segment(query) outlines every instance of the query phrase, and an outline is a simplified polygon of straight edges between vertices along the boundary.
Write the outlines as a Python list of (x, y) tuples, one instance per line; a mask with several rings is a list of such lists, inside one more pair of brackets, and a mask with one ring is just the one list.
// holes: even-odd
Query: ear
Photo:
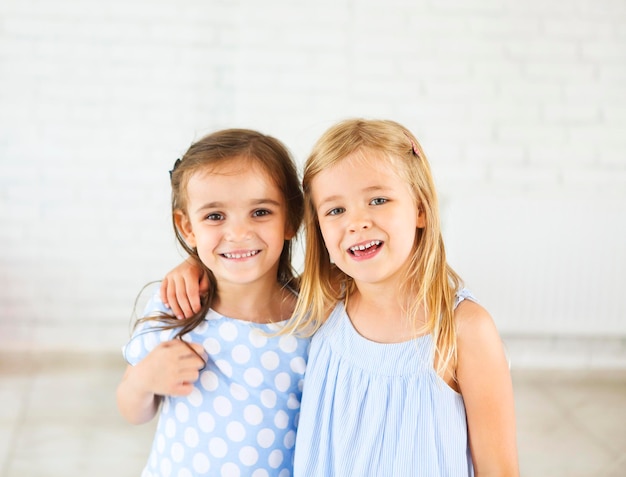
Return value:
[(196, 248), (196, 240), (195, 235), (193, 231), (192, 225), (187, 214), (180, 210), (176, 210), (174, 213), (174, 219), (175, 225), (179, 232), (182, 236), (187, 244), (191, 248)]
[(423, 209), (423, 206), (420, 204), (417, 209), (417, 219), (416, 224), (417, 222), (417, 228), (421, 229), (426, 227), (426, 215)]
[(285, 228), (284, 240), (288, 241), (294, 238), (295, 234), (292, 230), (292, 228), (288, 223)]

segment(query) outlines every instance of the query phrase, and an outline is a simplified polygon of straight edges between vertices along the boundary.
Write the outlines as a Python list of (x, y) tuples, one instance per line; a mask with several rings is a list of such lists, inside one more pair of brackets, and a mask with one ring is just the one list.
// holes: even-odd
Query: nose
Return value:
[(227, 240), (234, 242), (241, 241), (247, 239), (251, 234), (251, 229), (249, 225), (246, 220), (236, 219), (231, 219), (228, 224), (225, 236)]
[(369, 215), (366, 211), (362, 210), (356, 210), (358, 211), (353, 211), (350, 217), (349, 230), (352, 232), (356, 232), (369, 229), (372, 225), (371, 219)]

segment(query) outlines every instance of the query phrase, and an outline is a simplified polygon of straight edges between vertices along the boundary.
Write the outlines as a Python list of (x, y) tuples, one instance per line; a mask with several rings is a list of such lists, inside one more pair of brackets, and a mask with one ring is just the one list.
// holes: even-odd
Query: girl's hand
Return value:
[(156, 395), (179, 396), (185, 396), (190, 394), (193, 388), (193, 383), (199, 378), (200, 370), (205, 366), (207, 355), (202, 345), (195, 343), (187, 343), (179, 339), (176, 339), (159, 344), (140, 362), (135, 367), (134, 379), (138, 390)]
[(198, 380), (201, 369), (205, 366), (207, 355), (202, 345), (194, 343), (188, 343), (176, 339), (158, 345), (141, 361), (136, 366), (128, 365), (121, 381), (118, 386), (116, 394), (118, 408), (122, 416), (129, 422), (133, 424), (140, 424), (150, 421), (157, 413), (163, 395), (178, 396), (189, 395), (193, 389), (193, 383)]
[(209, 283), (208, 277), (204, 270), (193, 259), (187, 259), (169, 272), (161, 283), (160, 294), (161, 299), (165, 305), (171, 309), (175, 316), (179, 319), (189, 318), (201, 310), (201, 303), (200, 298), (208, 291)]

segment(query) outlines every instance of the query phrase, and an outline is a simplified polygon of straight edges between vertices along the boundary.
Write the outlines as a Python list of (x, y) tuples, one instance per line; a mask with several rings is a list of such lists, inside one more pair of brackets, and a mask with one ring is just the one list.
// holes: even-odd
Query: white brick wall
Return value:
[[(626, 336), (626, 308), (619, 293), (626, 280), (625, 246), (626, 208), (626, 3), (622, 0), (542, 0), (334, 1), (118, 0), (2, 0), (0, 9), (0, 343), (3, 347), (115, 349), (126, 339), (133, 300), (143, 284), (159, 277), (181, 259), (169, 223), (167, 170), (192, 141), (214, 129), (233, 126), (256, 128), (281, 138), (302, 161), (318, 135), (333, 122), (349, 116), (386, 117), (406, 124), (420, 138), (433, 165), (441, 196), (451, 261), (488, 306), (506, 336)], [(585, 257), (570, 275), (557, 268), (571, 258)], [(541, 267), (541, 257), (555, 257), (553, 269)], [(584, 213), (571, 214), (569, 208), (582, 203)], [(566, 318), (557, 312), (564, 303), (569, 303)], [(529, 270), (523, 265), (539, 261), (538, 270)], [(533, 294), (540, 276), (542, 295)]]

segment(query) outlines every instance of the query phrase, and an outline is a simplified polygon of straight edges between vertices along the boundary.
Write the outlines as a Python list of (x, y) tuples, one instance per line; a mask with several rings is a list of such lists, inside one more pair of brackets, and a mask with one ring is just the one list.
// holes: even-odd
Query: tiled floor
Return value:
[[(96, 356), (57, 354), (39, 356), (0, 354), (0, 477), (139, 476), (151, 441), (154, 423), (137, 427), (127, 424), (119, 417), (115, 404), (115, 388), (125, 365), (119, 356)], [(626, 371), (575, 373), (571, 371), (557, 373), (514, 371), (517, 410), (519, 450), (523, 477), (623, 477), (626, 473)]]

